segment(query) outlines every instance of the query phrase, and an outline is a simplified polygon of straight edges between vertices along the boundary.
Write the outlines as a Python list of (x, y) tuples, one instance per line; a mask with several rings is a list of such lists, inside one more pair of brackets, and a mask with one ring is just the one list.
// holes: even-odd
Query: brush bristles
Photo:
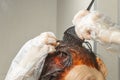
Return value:
[(84, 41), (85, 40), (81, 40), (76, 34), (75, 31), (75, 27), (73, 26), (69, 28), (64, 32), (64, 34), (63, 41), (68, 43), (82, 46), (82, 44)]

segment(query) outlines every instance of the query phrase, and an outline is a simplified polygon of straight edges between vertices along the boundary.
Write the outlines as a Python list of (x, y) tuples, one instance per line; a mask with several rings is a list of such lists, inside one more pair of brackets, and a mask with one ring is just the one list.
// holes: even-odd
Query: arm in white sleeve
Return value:
[(13, 60), (9, 70), (5, 79), (6, 80), (28, 80), (32, 79), (34, 80), (38, 80), (39, 77), (41, 73), (42, 69), (42, 68), (44, 64), (45, 59), (48, 53), (55, 51), (55, 46), (54, 46), (56, 43), (56, 39), (55, 35), (51, 32), (45, 32), (41, 34), (37, 37), (28, 41), (21, 49)]
[[(102, 14), (101, 14), (98, 12), (92, 11), (94, 12), (89, 12), (89, 13), (84, 11), (83, 9), (80, 14), (80, 12), (79, 12), (76, 14), (73, 20), (73, 24), (75, 25), (75, 30), (79, 38), (84, 39), (93, 39), (93, 40), (105, 43), (113, 43), (120, 44), (120, 37), (119, 39), (120, 34), (120, 30), (117, 26), (116, 28), (117, 25), (111, 21), (111, 19), (107, 17)], [(87, 14), (85, 15), (81, 15), (81, 13)], [(82, 17), (78, 18), (80, 17), (78, 16), (84, 16)]]

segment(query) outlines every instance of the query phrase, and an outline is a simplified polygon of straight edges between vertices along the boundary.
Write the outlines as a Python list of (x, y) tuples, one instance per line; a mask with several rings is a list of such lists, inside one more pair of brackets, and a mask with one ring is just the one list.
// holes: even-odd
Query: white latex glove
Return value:
[(54, 34), (51, 32), (45, 32), (41, 34), (37, 37), (34, 37), (36, 38), (30, 40), (26, 43), (25, 44), (21, 49), (13, 60), (9, 70), (5, 79), (6, 80), (32, 80), (30, 79), (34, 80), (38, 80), (39, 77), (41, 73), (44, 63), (46, 57), (48, 53), (55, 51), (56, 38)]
[(95, 69), (96, 68), (91, 68), (85, 65), (78, 65), (80, 66), (76, 66), (71, 69), (73, 70), (69, 70), (71, 71), (66, 75), (65, 80), (105, 80), (105, 79), (102, 73)]
[[(81, 11), (77, 13), (73, 19), (73, 25), (75, 25), (75, 29), (76, 33), (77, 34), (79, 38), (84, 39), (93, 39), (100, 42), (107, 43), (115, 43), (120, 44), (120, 37), (119, 39), (120, 35), (120, 28), (119, 30), (117, 25), (116, 25), (111, 21), (110, 20), (110, 19), (102, 14), (101, 14), (98, 12), (92, 11), (94, 12), (89, 12), (85, 10), (81, 10)], [(83, 12), (84, 14), (84, 15), (82, 14)]]

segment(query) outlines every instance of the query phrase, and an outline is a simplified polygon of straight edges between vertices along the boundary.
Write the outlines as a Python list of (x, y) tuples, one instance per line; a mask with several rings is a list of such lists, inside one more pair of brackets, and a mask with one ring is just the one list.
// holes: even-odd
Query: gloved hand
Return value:
[(119, 39), (120, 33), (120, 29), (116, 28), (119, 27), (114, 23), (107, 17), (102, 14), (101, 14), (98, 12), (93, 11), (91, 12), (85, 10), (81, 10), (81, 11), (77, 13), (73, 19), (73, 25), (75, 25), (75, 29), (76, 33), (77, 34), (79, 38), (84, 39), (92, 39), (100, 42), (107, 43), (116, 43), (120, 44), (120, 37)]
[(27, 42), (21, 49), (16, 56), (12, 62), (12, 63), (8, 72), (5, 80), (28, 80), (32, 79), (34, 80), (38, 80), (39, 77), (41, 73), (42, 69), (42, 68), (44, 64), (45, 59), (48, 53), (55, 51), (56, 39), (55, 35), (51, 32), (45, 32), (41, 34), (37, 37), (36, 37), (33, 39)]

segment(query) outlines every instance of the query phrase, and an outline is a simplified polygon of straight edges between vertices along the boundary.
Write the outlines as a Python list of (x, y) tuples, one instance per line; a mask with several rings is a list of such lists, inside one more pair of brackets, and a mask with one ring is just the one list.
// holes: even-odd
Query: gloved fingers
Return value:
[(85, 10), (80, 10), (74, 17), (72, 21), (74, 26), (75, 25), (76, 25), (80, 23), (82, 19), (85, 19), (83, 20), (87, 22), (90, 21), (95, 22), (101, 18), (102, 18), (103, 15), (96, 11), (90, 11), (92, 12)]
[(56, 45), (57, 41), (56, 37), (53, 33), (49, 32), (45, 32), (40, 35), (43, 36), (44, 36), (44, 43), (48, 45)]
[(78, 27), (82, 27), (78, 25), (83, 25), (84, 27), (94, 29), (92, 28), (96, 29), (97, 28), (96, 24), (97, 24), (99, 20), (99, 23), (101, 19), (102, 21), (101, 17), (102, 19), (102, 14), (99, 13), (94, 11), (95, 12), (91, 12), (86, 15), (80, 20), (78, 24), (75, 25)]
[(48, 53), (52, 53), (56, 51), (55, 47), (51, 45), (47, 45), (48, 47)]
[(90, 12), (88, 15), (84, 16), (87, 18), (84, 18), (89, 20), (87, 21), (93, 21), (91, 22), (95, 23), (102, 18), (103, 15), (98, 12), (94, 11)]
[(80, 10), (74, 17), (72, 21), (73, 25), (77, 25), (75, 24), (79, 23), (80, 20), (90, 12), (87, 10)]
[(49, 45), (56, 46), (57, 44), (57, 39), (53, 36), (48, 36), (48, 37), (45, 42), (48, 46)]
[(83, 26), (85, 25), (79, 24), (80, 27), (76, 26), (75, 29), (76, 34), (77, 34), (80, 39), (91, 39), (91, 32), (92, 30), (88, 27)]
[(91, 29), (87, 28), (86, 27), (86, 31), (85, 29), (84, 32), (82, 34), (83, 38), (88, 40), (91, 39)]
[(39, 46), (44, 45), (50, 45), (48, 44), (56, 45), (57, 40), (55, 35), (53, 34), (55, 33), (49, 32), (46, 32), (42, 33), (38, 36), (33, 39), (32, 38), (32, 43)]

